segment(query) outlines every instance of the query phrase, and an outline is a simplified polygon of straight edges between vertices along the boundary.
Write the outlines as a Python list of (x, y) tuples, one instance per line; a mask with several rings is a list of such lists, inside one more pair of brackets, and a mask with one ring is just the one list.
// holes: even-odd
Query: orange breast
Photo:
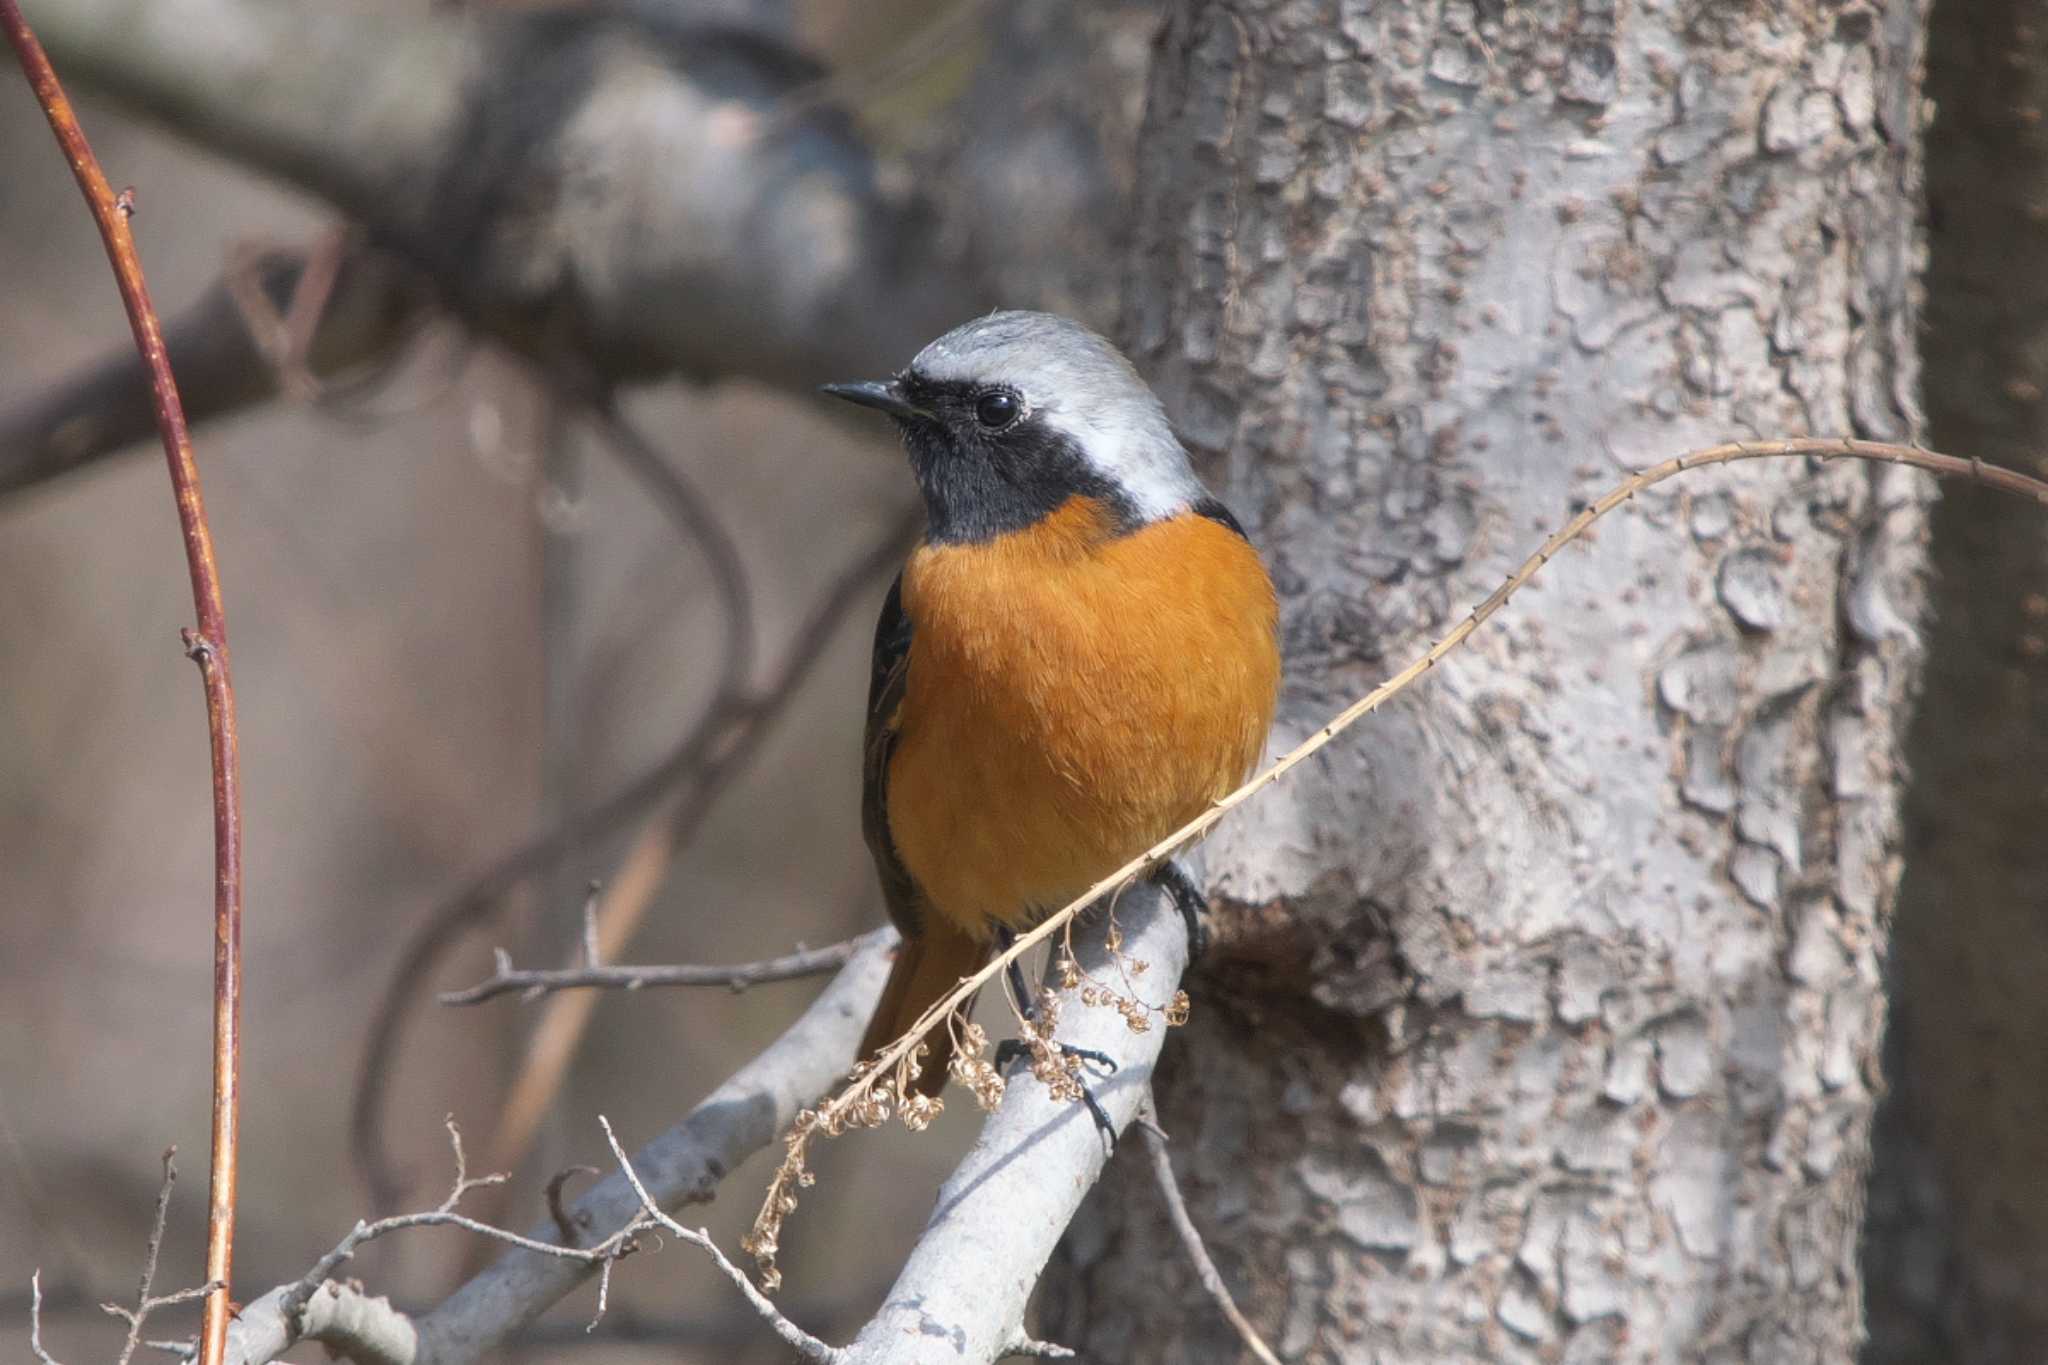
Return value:
[(982, 545), (921, 547), (905, 567), (901, 602), (914, 627), (898, 741), (887, 778), (890, 831), (900, 855), (936, 911), (983, 938), (995, 922), (1017, 925), (1060, 906), (1242, 782), (1259, 758), (1273, 713), (1279, 678), (1275, 594), (1255, 550), (1215, 520), (1188, 513), (1119, 537), (1099, 503), (1074, 497), (1038, 526)]

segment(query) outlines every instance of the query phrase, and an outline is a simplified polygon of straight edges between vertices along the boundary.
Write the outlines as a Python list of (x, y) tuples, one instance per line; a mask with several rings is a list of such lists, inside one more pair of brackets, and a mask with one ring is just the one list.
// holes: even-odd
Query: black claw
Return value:
[[(1115, 1060), (1103, 1052), (1054, 1041), (1053, 1045), (1064, 1056), (1073, 1057), (1100, 1067), (1105, 1075), (1114, 1075), (1118, 1068)], [(994, 1063), (999, 1069), (1018, 1059), (1030, 1055), (1030, 1045), (1022, 1039), (1011, 1038), (1001, 1041), (997, 1046)]]
[[(1116, 1133), (1108, 1115), (1091, 1088), (1084, 1082), (1080, 1082), (1079, 1087), (1082, 1100), (1089, 1112), (1095, 1127), (1104, 1137), (1111, 1155), (1115, 1152), (1117, 1141)], [(1102, 1068), (1105, 1074), (1115, 1074), (1117, 1063), (1108, 1054), (1055, 1041), (1053, 1045), (1065, 1056), (1074, 1057)], [(1011, 1038), (999, 1042), (995, 1052), (994, 1064), (1000, 1071), (1014, 1061), (1030, 1055), (1030, 1045), (1021, 1039)]]
[(1189, 947), (1190, 963), (1197, 961), (1206, 953), (1210, 937), (1206, 921), (1208, 907), (1206, 896), (1177, 862), (1162, 863), (1149, 879), (1170, 897), (1185, 923)]
[(1109, 1156), (1114, 1157), (1117, 1144), (1117, 1133), (1108, 1115), (1090, 1088), (1083, 1084), (1081, 1091), (1083, 1101), (1087, 1107), (1096, 1129), (1104, 1138)]
[[(1095, 1127), (1105, 1140), (1110, 1156), (1114, 1155), (1117, 1143), (1116, 1131), (1107, 1113), (1089, 1086), (1082, 1081), (1079, 1092)], [(1028, 989), (1018, 962), (1013, 960), (1006, 968), (1011, 988), (1026, 1022), (1036, 1021), (1038, 996)], [(1053, 1042), (1061, 1054), (1100, 1067), (1105, 1075), (1113, 1075), (1117, 1069), (1116, 1061), (1103, 1052), (1058, 1042)], [(1031, 1053), (1031, 1047), (1023, 1039), (1009, 1038), (998, 1043), (994, 1057), (994, 1065), (999, 1071), (1007, 1068), (1012, 1062)], [(998, 926), (995, 933), (1005, 951), (1014, 941), (1014, 935), (1006, 926)], [(1192, 936), (1198, 924), (1190, 919)]]

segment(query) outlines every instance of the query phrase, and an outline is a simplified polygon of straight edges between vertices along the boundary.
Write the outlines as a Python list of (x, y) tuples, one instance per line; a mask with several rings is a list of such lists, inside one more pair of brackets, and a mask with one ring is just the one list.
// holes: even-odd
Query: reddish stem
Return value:
[(201, 1365), (219, 1365), (224, 1353), (229, 1314), (236, 1185), (240, 1036), (241, 833), (235, 709), (219, 575), (191, 444), (156, 312), (151, 302), (128, 223), (135, 208), (133, 190), (113, 192), (48, 59), (15, 0), (0, 0), (0, 23), (48, 119), (97, 224), (150, 382), (154, 411), (168, 463), (191, 579), (198, 628), (182, 632), (187, 652), (199, 666), (204, 687), (210, 738), (215, 846), (213, 1114), (206, 1280), (220, 1286), (206, 1297), (200, 1356)]

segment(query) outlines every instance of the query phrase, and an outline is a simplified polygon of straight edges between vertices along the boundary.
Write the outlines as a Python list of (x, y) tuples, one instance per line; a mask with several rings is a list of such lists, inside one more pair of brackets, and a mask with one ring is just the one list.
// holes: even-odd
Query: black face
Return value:
[(1089, 466), (1071, 439), (1047, 426), (1038, 415), (1028, 412), (1022, 395), (1002, 385), (930, 381), (911, 371), (886, 384), (829, 385), (826, 392), (888, 412), (899, 424), (914, 473), (927, 504), (929, 542), (958, 544), (984, 541), (1031, 526), (1074, 495), (1096, 498), (1112, 510), (1122, 530), (1136, 526), (1136, 513), (1125, 494)]

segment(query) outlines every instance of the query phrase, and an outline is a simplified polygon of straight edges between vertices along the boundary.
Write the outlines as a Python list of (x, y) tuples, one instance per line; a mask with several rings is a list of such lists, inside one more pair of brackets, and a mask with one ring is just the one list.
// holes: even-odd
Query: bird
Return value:
[[(986, 961), (993, 950), (1186, 823), (1246, 780), (1262, 755), (1281, 681), (1276, 591), (1241, 523), (1203, 485), (1154, 392), (1115, 345), (1078, 323), (1051, 313), (1005, 309), (969, 321), (931, 342), (892, 379), (824, 385), (824, 393), (889, 415), (899, 432), (926, 512), (926, 528), (887, 594), (875, 630), (864, 742), (862, 828), (900, 945), (859, 1054), (871, 1058)], [(1206, 899), (1179, 862), (1166, 861), (1149, 874), (1180, 909), (1198, 946)], [(950, 1028), (934, 1029), (914, 1089), (932, 1097), (945, 1085), (954, 1044)]]

